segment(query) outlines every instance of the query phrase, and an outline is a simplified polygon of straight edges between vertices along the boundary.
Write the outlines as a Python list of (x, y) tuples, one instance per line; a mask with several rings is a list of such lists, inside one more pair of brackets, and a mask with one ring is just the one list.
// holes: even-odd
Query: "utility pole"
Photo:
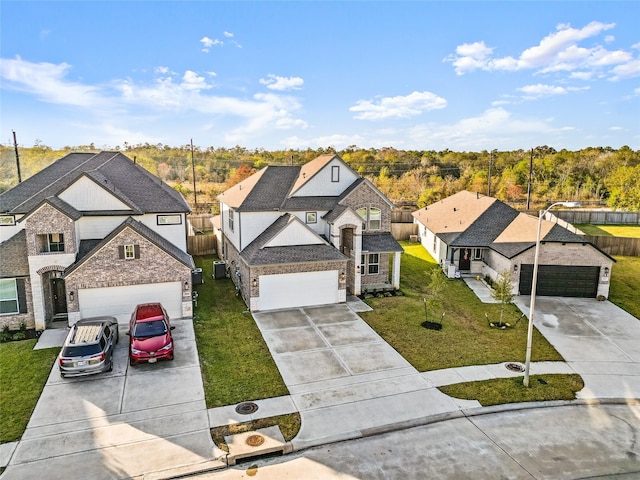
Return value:
[(14, 143), (15, 152), (16, 162), (17, 169), (18, 183), (21, 183), (21, 175), (19, 158), (18, 145), (16, 136), (16, 132), (12, 130)]
[(530, 208), (531, 187), (532, 185), (532, 177), (533, 155), (533, 148), (531, 149), (530, 160), (529, 176), (528, 180), (527, 199), (527, 204), (526, 209), (529, 210)]
[(492, 164), (493, 150), (491, 150), (490, 153), (490, 160), (488, 174), (488, 192), (487, 196), (490, 197), (491, 195), (491, 176)]
[(197, 207), (197, 198), (196, 183), (195, 168), (194, 159), (193, 140), (191, 139), (190, 144), (191, 148), (191, 152), (192, 174), (193, 178), (194, 200), (194, 206)]

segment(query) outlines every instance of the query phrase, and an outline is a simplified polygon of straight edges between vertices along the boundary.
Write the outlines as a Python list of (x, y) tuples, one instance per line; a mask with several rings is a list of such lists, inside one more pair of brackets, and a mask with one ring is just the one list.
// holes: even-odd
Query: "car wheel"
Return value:
[(134, 359), (129, 358), (129, 362), (130, 366), (134, 366), (135, 364), (133, 360)]
[(110, 361), (109, 366), (107, 371), (109, 372), (113, 371), (113, 353), (110, 357)]
[(60, 373), (61, 378), (66, 378), (66, 375), (62, 373)]

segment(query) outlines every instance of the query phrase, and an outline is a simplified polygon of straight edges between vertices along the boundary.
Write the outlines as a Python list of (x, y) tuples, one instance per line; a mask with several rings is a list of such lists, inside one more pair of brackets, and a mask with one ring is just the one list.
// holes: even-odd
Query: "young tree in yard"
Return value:
[[(446, 284), (446, 279), (441, 269), (436, 267), (429, 272), (426, 272), (429, 280), (427, 286), (429, 292), (428, 299), (425, 299), (426, 307), (428, 310), (432, 310), (434, 319), (435, 319), (435, 309), (442, 305), (442, 293)], [(428, 321), (428, 317), (424, 320)]]
[(491, 293), (492, 297), (493, 298), (501, 303), (500, 318), (498, 325), (502, 326), (503, 313), (505, 305), (512, 303), (514, 295), (510, 272), (507, 269), (500, 274), (498, 278), (493, 284), (493, 289)]

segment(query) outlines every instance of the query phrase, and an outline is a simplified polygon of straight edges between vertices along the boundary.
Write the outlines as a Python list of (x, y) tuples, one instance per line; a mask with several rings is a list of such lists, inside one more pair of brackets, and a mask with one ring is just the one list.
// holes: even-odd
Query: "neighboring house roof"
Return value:
[[(83, 176), (88, 177), (131, 208), (130, 214), (139, 213), (155, 213), (190, 212), (190, 208), (180, 193), (173, 189), (120, 152), (101, 152), (99, 153), (71, 153), (56, 161), (46, 168), (0, 195), (0, 212), (23, 214), (30, 212), (46, 199), (57, 196)], [(82, 212), (84, 214), (97, 213), (99, 212)]]
[(13, 236), (0, 244), (0, 257), (2, 260), (0, 263), (0, 277), (6, 278), (9, 277), (29, 276), (29, 268), (26, 241), (26, 232), (22, 230)]
[[(246, 247), (240, 254), (247, 264), (251, 266), (295, 263), (333, 261), (345, 261), (349, 259), (332, 246), (325, 240), (314, 232), (296, 217), (290, 214), (283, 214), (260, 234), (257, 238)], [(315, 242), (301, 245), (267, 246), (287, 229), (292, 227), (294, 223), (296, 228), (304, 227), (314, 238)]]
[[(444, 242), (452, 247), (489, 248), (509, 259), (536, 245), (538, 218), (518, 211), (497, 199), (466, 191), (462, 191), (413, 213), (413, 217), (431, 231)], [(551, 221), (543, 220), (541, 226), (541, 240), (545, 242), (588, 243), (606, 256), (612, 258), (582, 237)]]
[(404, 251), (402, 247), (390, 233), (382, 233), (378, 234), (367, 234), (362, 236), (362, 251), (369, 253), (379, 253), (400, 252)]
[(147, 239), (180, 262), (193, 269), (195, 265), (191, 256), (177, 247), (166, 239), (142, 223), (130, 217), (114, 230), (106, 237), (99, 241), (87, 240), (83, 247), (81, 241), (81, 251), (84, 255), (79, 254), (76, 258), (76, 262), (68, 267), (65, 271), (66, 276), (75, 270), (89, 259), (96, 252), (101, 248), (108, 243), (126, 228), (130, 228), (134, 231)]

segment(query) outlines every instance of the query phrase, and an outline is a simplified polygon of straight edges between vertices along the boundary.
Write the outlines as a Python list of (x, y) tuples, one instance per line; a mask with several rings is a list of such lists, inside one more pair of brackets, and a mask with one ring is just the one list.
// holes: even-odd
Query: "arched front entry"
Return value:
[(60, 266), (51, 266), (41, 269), (38, 273), (40, 274), (42, 285), (43, 303), (45, 324), (46, 328), (50, 328), (58, 326), (67, 326), (68, 313), (67, 308), (67, 297), (65, 283), (63, 276), (64, 267)]

